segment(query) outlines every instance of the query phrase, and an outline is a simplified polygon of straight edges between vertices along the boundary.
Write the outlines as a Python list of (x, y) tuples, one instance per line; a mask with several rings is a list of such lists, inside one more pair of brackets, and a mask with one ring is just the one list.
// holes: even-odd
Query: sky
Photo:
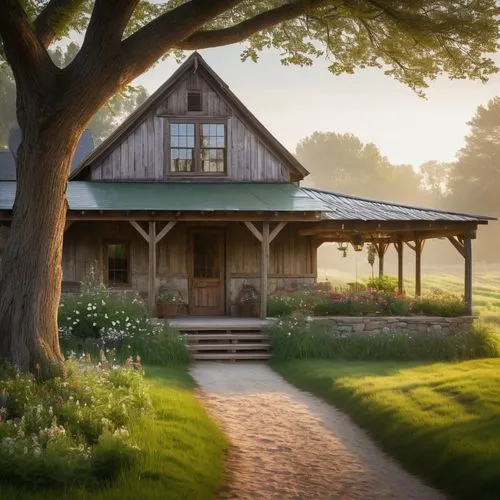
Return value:
[[(376, 69), (360, 70), (353, 75), (336, 76), (328, 72), (328, 62), (319, 58), (312, 67), (281, 66), (278, 52), (267, 51), (262, 53), (258, 63), (240, 61), (241, 45), (199, 51), (208, 63), (267, 128), (293, 153), (300, 140), (316, 131), (329, 131), (355, 134), (364, 142), (374, 142), (393, 164), (410, 164), (417, 166), (429, 160), (452, 161), (463, 144), (468, 130), (467, 123), (473, 116), (478, 105), (485, 104), (493, 97), (500, 94), (500, 74), (496, 74), (485, 84), (477, 81), (461, 80), (450, 80), (444, 76), (434, 80), (426, 91), (427, 99), (422, 99), (407, 87)], [(135, 81), (143, 85), (152, 93), (170, 76), (177, 66), (173, 59), (162, 62)], [(500, 66), (500, 53), (493, 57)]]

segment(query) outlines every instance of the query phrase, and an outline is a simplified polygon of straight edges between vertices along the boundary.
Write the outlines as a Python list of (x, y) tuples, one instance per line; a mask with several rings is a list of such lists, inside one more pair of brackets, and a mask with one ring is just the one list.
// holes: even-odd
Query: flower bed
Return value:
[(392, 316), (425, 315), (448, 317), (463, 316), (467, 314), (467, 309), (463, 300), (459, 297), (437, 291), (430, 295), (421, 297), (411, 298), (386, 290), (367, 289), (357, 292), (346, 291), (346, 292), (307, 291), (278, 295), (272, 295), (268, 297), (268, 316), (275, 317), (298, 313), (319, 316), (375, 316), (379, 315)]
[(99, 360), (103, 353), (107, 355), (112, 352), (119, 362), (123, 362), (130, 356), (140, 355), (144, 363), (158, 365), (187, 362), (189, 358), (184, 340), (177, 330), (167, 325), (153, 323), (148, 317), (145, 305), (139, 297), (128, 294), (115, 294), (101, 288), (98, 290), (88, 291), (78, 296), (67, 296), (62, 298), (59, 309), (59, 330), (61, 345), (66, 353), (73, 351), (91, 353), (93, 358)]
[(130, 368), (116, 366), (106, 362), (96, 366), (91, 365), (87, 356), (67, 362), (67, 377), (38, 382), (36, 375), (22, 374), (9, 367), (0, 368), (0, 480), (39, 486), (75, 483), (82, 484), (92, 484), (112, 478), (135, 461), (138, 449), (129, 438), (128, 426), (132, 419), (137, 419), (150, 410), (150, 402), (142, 381), (142, 370), (139, 363), (130, 361)]

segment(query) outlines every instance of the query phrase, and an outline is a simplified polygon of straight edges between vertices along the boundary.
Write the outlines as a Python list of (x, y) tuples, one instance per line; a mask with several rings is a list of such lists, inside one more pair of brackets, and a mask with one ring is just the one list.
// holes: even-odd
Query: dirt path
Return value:
[(191, 372), (201, 388), (201, 396), (209, 412), (222, 426), (233, 445), (227, 464), (230, 478), (229, 490), (223, 493), (223, 498), (266, 499), (406, 499), (436, 500), (446, 498), (404, 470), (393, 460), (381, 451), (362, 430), (351, 422), (346, 415), (316, 397), (295, 388), (264, 364), (254, 363), (239, 363), (233, 364), (208, 362), (193, 365)]

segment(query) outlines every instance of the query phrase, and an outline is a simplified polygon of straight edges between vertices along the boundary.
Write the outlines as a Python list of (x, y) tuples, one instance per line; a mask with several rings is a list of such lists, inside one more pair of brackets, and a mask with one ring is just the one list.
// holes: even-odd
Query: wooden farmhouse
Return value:
[[(308, 172), (267, 130), (198, 54), (194, 52), (174, 74), (109, 137), (72, 170), (67, 191), (68, 217), (63, 256), (63, 286), (67, 288), (82, 281), (92, 268), (105, 285), (120, 290), (136, 290), (146, 297), (153, 314), (159, 293), (169, 291), (179, 294), (186, 305), (186, 315), (232, 316), (243, 286), (252, 286), (256, 289), (261, 318), (265, 316), (267, 295), (277, 290), (299, 288), (313, 284), (317, 275), (317, 247), (325, 242), (346, 243), (359, 249), (364, 243), (372, 242), (377, 250), (382, 274), (384, 253), (392, 243), (399, 254), (399, 288), (403, 286), (403, 249), (410, 248), (416, 263), (416, 295), (421, 294), (420, 260), (425, 241), (430, 238), (447, 237), (465, 259), (465, 298), (471, 308), (471, 240), (475, 238), (478, 224), (487, 224), (488, 218), (405, 206), (359, 198), (299, 186)], [(0, 225), (9, 226), (15, 193), (15, 176), (0, 177)]]

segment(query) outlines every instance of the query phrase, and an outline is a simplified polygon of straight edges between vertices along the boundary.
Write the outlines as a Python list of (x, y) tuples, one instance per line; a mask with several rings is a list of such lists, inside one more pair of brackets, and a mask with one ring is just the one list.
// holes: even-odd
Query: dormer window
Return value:
[(201, 112), (202, 110), (202, 99), (201, 92), (199, 91), (188, 91), (187, 98), (187, 106), (188, 112)]
[(170, 123), (169, 129), (170, 133), (170, 149), (169, 172), (175, 174), (224, 174), (226, 170), (226, 131), (225, 123), (215, 122), (206, 123), (206, 118), (199, 122)]

